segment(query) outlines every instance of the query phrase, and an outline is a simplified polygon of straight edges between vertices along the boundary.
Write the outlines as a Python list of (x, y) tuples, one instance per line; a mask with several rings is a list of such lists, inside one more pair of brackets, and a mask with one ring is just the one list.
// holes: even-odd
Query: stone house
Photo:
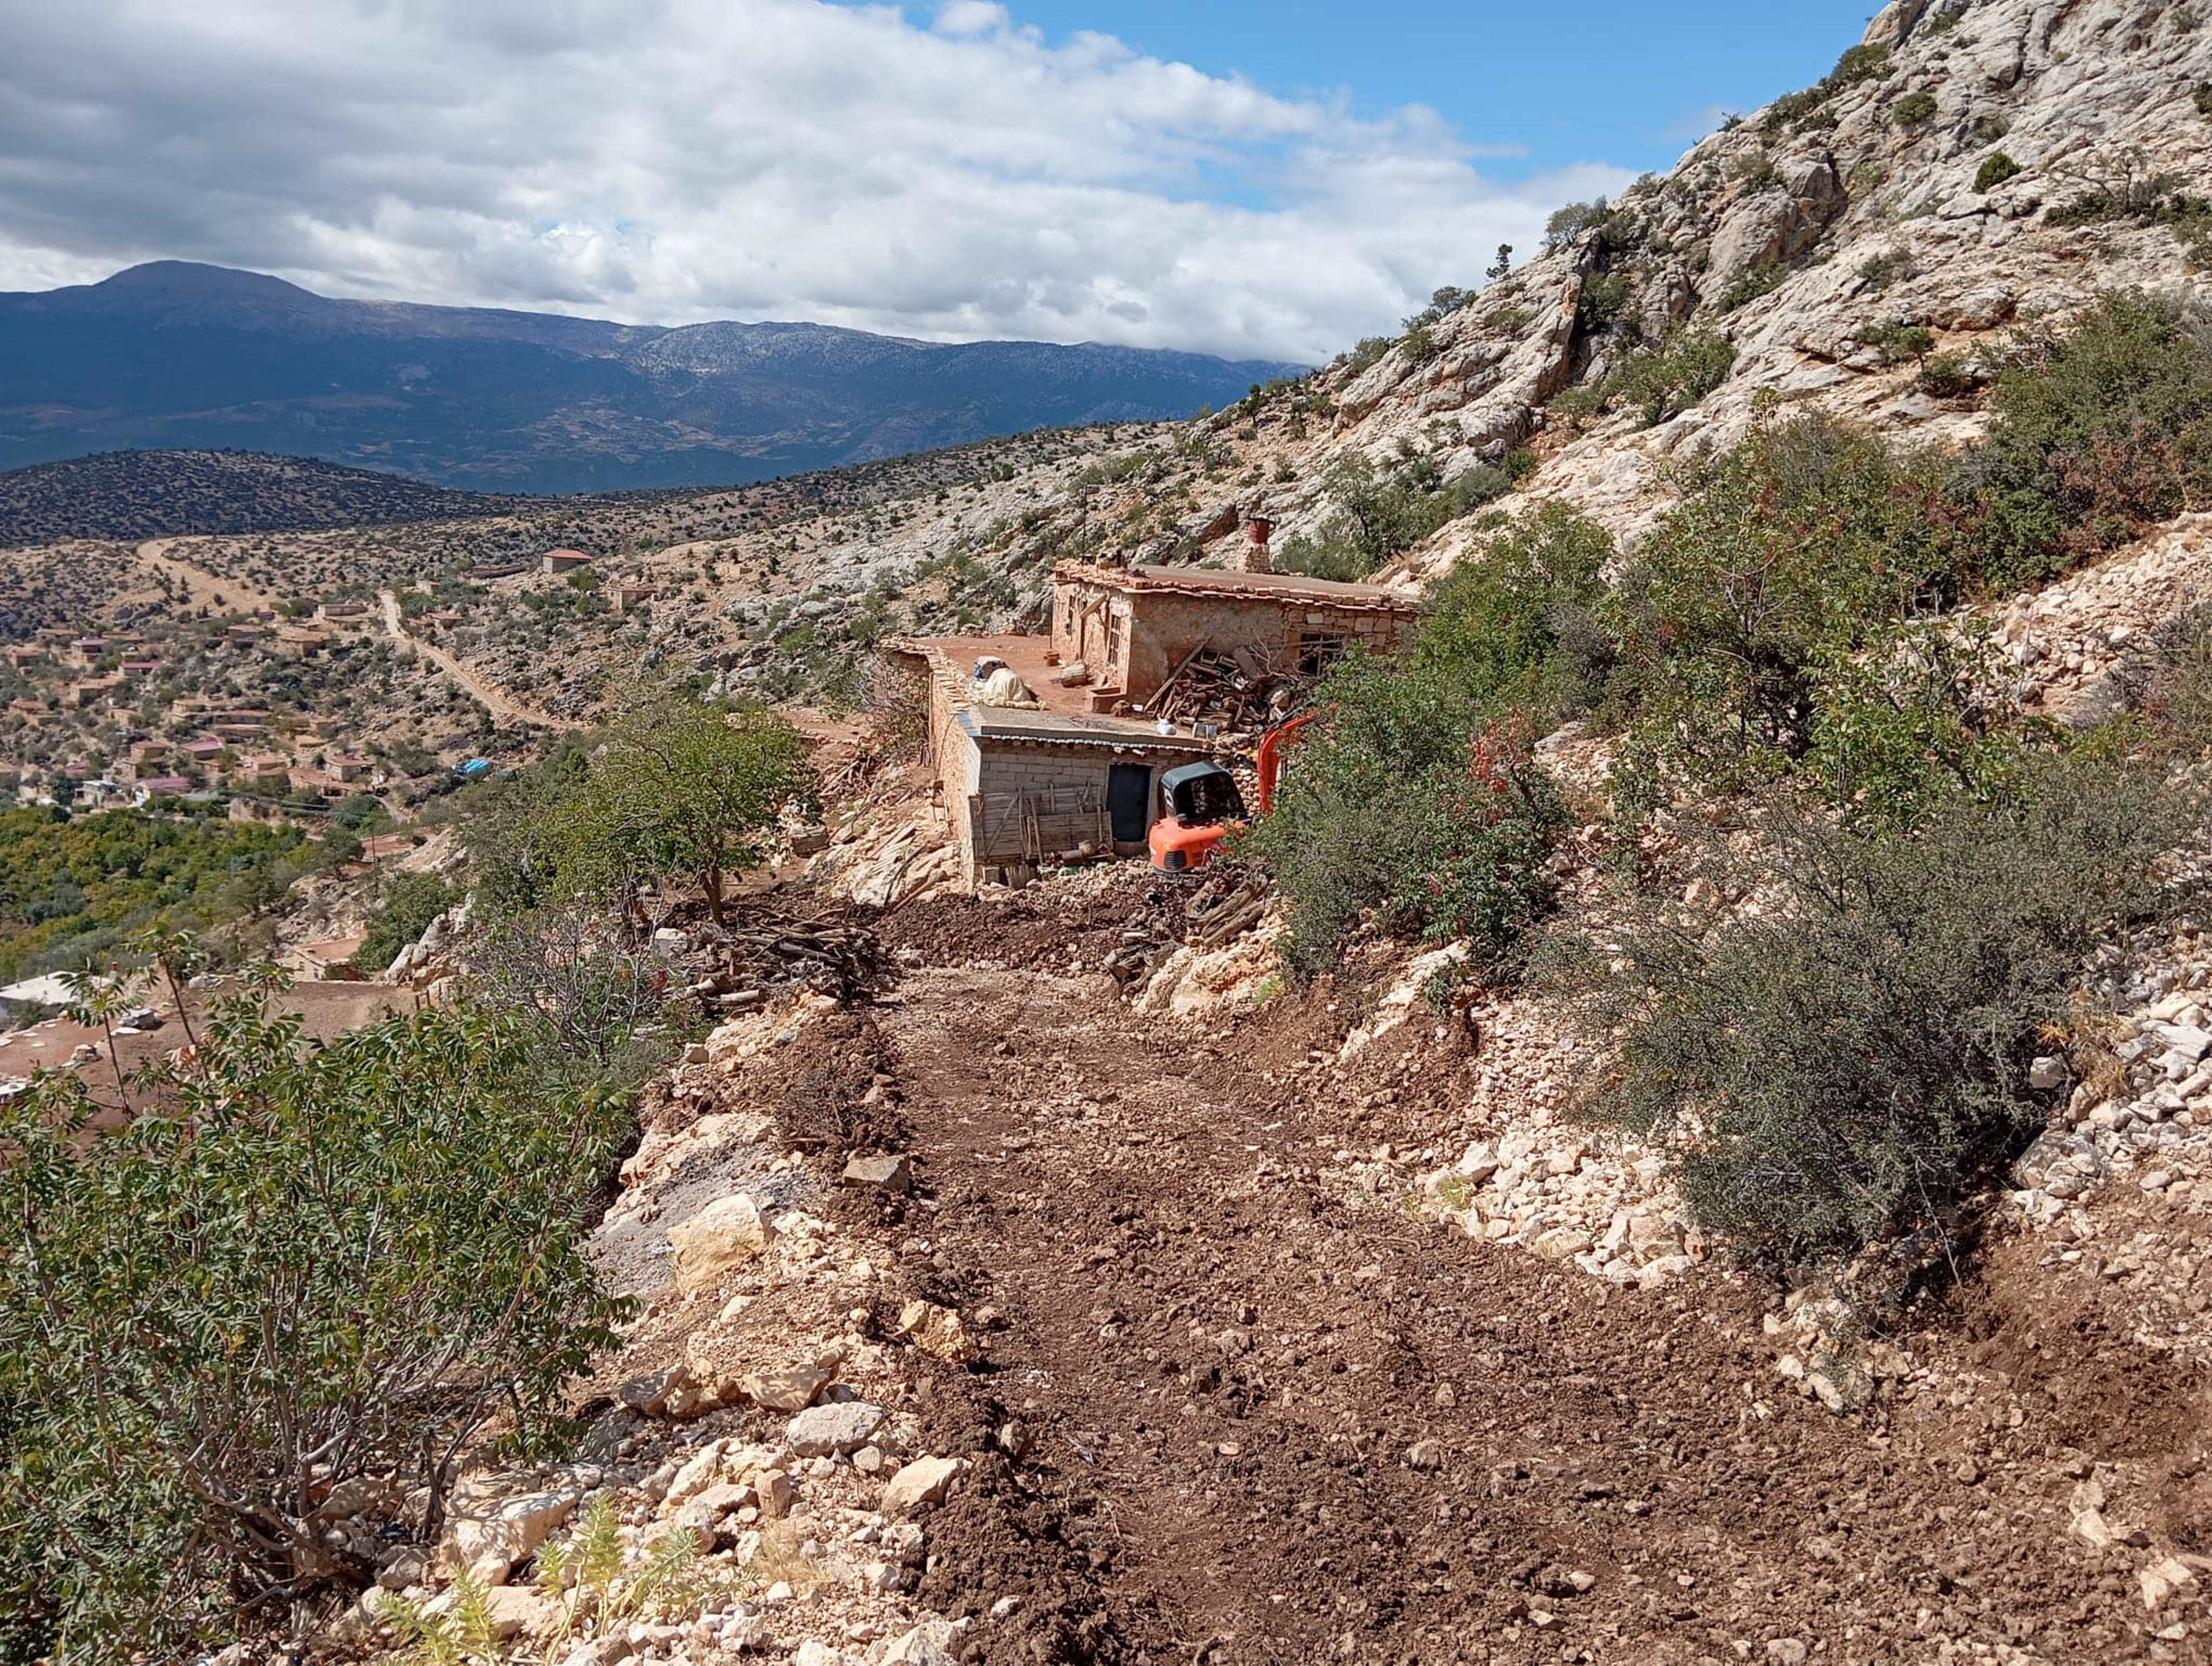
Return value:
[(1082, 663), (1091, 674), (1090, 705), (1103, 712), (1124, 705), (1138, 710), (1191, 659), (1209, 647), (1270, 674), (1315, 675), (1355, 645), (1388, 654), (1408, 640), (1419, 617), (1418, 604), (1410, 597), (1382, 586), (1335, 582), (1285, 574), (1063, 562), (1054, 570), (1050, 645), (1064, 664)]
[[(890, 650), (927, 683), (927, 762), (935, 779), (934, 795), (969, 881), (1018, 882), (1055, 857), (1140, 854), (1152, 819), (1158, 776), (1161, 771), (1213, 756), (1214, 743), (1187, 734), (1162, 734), (1152, 723), (1085, 710), (1083, 692), (1052, 685), (1041, 636), (916, 640), (889, 645)], [(974, 671), (978, 661), (995, 661), (1016, 674), (1037, 697), (1024, 707), (984, 704)]]

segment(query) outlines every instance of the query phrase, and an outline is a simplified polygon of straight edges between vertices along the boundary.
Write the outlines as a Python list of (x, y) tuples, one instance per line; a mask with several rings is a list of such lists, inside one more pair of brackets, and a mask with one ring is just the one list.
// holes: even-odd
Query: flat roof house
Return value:
[(1139, 710), (1192, 659), (1206, 649), (1251, 662), (1253, 670), (1267, 674), (1313, 676), (1354, 645), (1387, 654), (1404, 644), (1419, 619), (1416, 600), (1387, 587), (1330, 581), (1285, 574), (1063, 562), (1055, 569), (1050, 645), (1066, 664), (1081, 661), (1091, 676), (1090, 704), (1103, 712), (1121, 704)]
[[(1126, 855), (1142, 852), (1150, 826), (1158, 772), (1213, 756), (1214, 743), (1187, 734), (1162, 735), (1152, 722), (1088, 712), (1083, 691), (1051, 684), (1043, 637), (1007, 637), (912, 640), (886, 646), (927, 679), (927, 759), (963, 868), (970, 882), (1018, 880), (1045, 863), (1068, 854)], [(978, 661), (996, 662), (1032, 692), (1032, 704), (1011, 706), (987, 703), (985, 683), (973, 675)]]
[[(1158, 777), (1164, 771), (1215, 757), (1219, 741), (1146, 714), (1146, 704), (1203, 656), (1237, 665), (1260, 679), (1312, 678), (1354, 645), (1387, 654), (1405, 644), (1419, 619), (1417, 602), (1385, 587), (1333, 582), (1269, 572), (1066, 562), (1054, 569), (1050, 635), (924, 639), (886, 645), (927, 681), (927, 756), (939, 797), (969, 882), (1015, 878), (1060, 855), (1142, 854), (1157, 808)], [(1265, 560), (1264, 536), (1254, 538), (1257, 558)]]

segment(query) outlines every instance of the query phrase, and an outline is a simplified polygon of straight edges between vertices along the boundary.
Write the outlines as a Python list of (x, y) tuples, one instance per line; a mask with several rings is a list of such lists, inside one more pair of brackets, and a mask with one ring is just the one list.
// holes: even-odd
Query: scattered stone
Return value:
[(669, 1231), (674, 1274), (679, 1290), (692, 1291), (710, 1285), (732, 1268), (757, 1260), (774, 1239), (775, 1232), (751, 1196), (740, 1192), (719, 1200)]
[(886, 1514), (907, 1514), (942, 1502), (953, 1485), (965, 1472), (968, 1465), (962, 1460), (950, 1457), (924, 1457), (905, 1464), (884, 1487), (882, 1507)]
[(843, 1184), (877, 1189), (901, 1195), (911, 1192), (915, 1183), (910, 1158), (902, 1154), (872, 1157), (854, 1156), (848, 1159), (842, 1174)]
[[(956, 1657), (953, 1652), (961, 1628), (956, 1622), (933, 1620), (921, 1622), (893, 1641), (882, 1657), (883, 1666), (951, 1666)], [(993, 1612), (996, 1616), (999, 1605), (994, 1606)]]
[(762, 1516), (768, 1519), (780, 1519), (788, 1516), (797, 1499), (797, 1486), (788, 1474), (781, 1469), (772, 1468), (763, 1471), (752, 1481)]
[(861, 1401), (849, 1401), (811, 1407), (800, 1412), (787, 1426), (786, 1441), (794, 1454), (803, 1457), (847, 1455), (868, 1444), (886, 1419), (882, 1408)]
[(2069, 1529), (2074, 1535), (2092, 1548), (2101, 1549), (2114, 1544), (2116, 1536), (2099, 1509), (2080, 1510), (2073, 1517)]
[(762, 1408), (789, 1414), (805, 1410), (836, 1374), (836, 1362), (801, 1363), (744, 1378), (738, 1386), (743, 1395)]
[(2196, 1582), (2197, 1573), (2187, 1565), (2174, 1558), (2168, 1558), (2139, 1571), (2138, 1581), (2145, 1607), (2154, 1614), (2178, 1591)]
[(923, 1352), (948, 1364), (969, 1364), (980, 1356), (980, 1348), (966, 1329), (957, 1314), (940, 1305), (923, 1300), (908, 1301), (901, 1310), (896, 1333), (910, 1341)]
[(617, 1397), (623, 1405), (645, 1416), (655, 1416), (665, 1412), (672, 1397), (691, 1383), (690, 1368), (680, 1363), (665, 1370), (625, 1381), (617, 1390)]
[(574, 1512), (580, 1499), (574, 1492), (545, 1491), (493, 1501), (480, 1507), (457, 1499), (441, 1548), (441, 1560), (446, 1566), (478, 1568), (487, 1559), (514, 1565), (527, 1560)]

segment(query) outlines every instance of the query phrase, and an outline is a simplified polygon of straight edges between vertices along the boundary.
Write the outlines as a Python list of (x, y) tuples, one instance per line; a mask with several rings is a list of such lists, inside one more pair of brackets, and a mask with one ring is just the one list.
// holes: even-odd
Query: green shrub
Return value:
[(2123, 681), (2131, 683), (2132, 702), (2146, 714), (2163, 750), (2197, 757), (2212, 749), (2212, 610), (2201, 606), (2190, 610), (2157, 630), (2140, 664), (2130, 668)]
[(1933, 354), (1923, 360), (1916, 378), (1916, 386), (1934, 398), (1952, 399), (1964, 398), (1980, 386), (1980, 378), (1966, 359), (1956, 354)]
[(1740, 274), (1725, 289), (1717, 303), (1718, 310), (1724, 313), (1731, 313), (1778, 289), (1789, 278), (1789, 268), (1776, 263), (1765, 263)]
[(1910, 359), (1922, 358), (1932, 351), (1936, 342), (1932, 331), (1923, 325), (1887, 323), (1867, 332), (1863, 339), (1876, 349), (1882, 365), (1893, 366)]
[(1972, 188), (1978, 192), (1986, 192), (2020, 174), (2023, 170), (2019, 163), (2002, 150), (1985, 158), (1978, 169)]
[(2212, 118), (2212, 82), (2198, 82), (2192, 94), (2192, 102), (2195, 108), (2201, 116)]
[(352, 966), (372, 976), (380, 976), (404, 947), (418, 939), (433, 921), (461, 899), (459, 892), (442, 878), (430, 873), (400, 873), (392, 876), (384, 887), (383, 898), (370, 918), (363, 942), (349, 958)]
[(1531, 730), (1588, 702), (1606, 679), (1607, 645), (1590, 617), (1614, 545), (1602, 528), (1555, 502), (1493, 540), (1486, 559), (1464, 563), (1435, 588), (1416, 644), (1397, 662), (1354, 656), (1333, 672), (1316, 693), (1325, 715), (1294, 751), (1277, 807), (1240, 842), (1240, 852), (1270, 873), (1291, 903), (1285, 961), (1301, 976), (1323, 969), (1365, 918), (1394, 933), (1472, 942), (1476, 969), (1491, 978), (1509, 978), (1519, 966), (1526, 933), (1553, 895), (1548, 852), (1566, 817), (1555, 787), (1528, 754)]
[(1648, 918), (1607, 945), (1607, 957), (1625, 970), (1600, 984), (1590, 1015), (1593, 1035), (1620, 1039), (1592, 1104), (1596, 1116), (1638, 1132), (1681, 1137), (1683, 1194), (1696, 1217), (1750, 1250), (1784, 1262), (1849, 1253), (1869, 1241), (1935, 1225), (2039, 1124), (2043, 1109), (2027, 1087), (2027, 1065), (2067, 1011), (2068, 994), (2087, 955), (2118, 921), (2152, 905), (2148, 864), (2175, 833), (2155, 784), (2118, 766), (2050, 763), (1996, 806), (1957, 795), (1929, 810), (1909, 837), (1882, 826), (1778, 814), (1765, 826), (1763, 853), (1723, 881), (1736, 895), (1755, 887), (1769, 906), (1707, 922), (1674, 911)]
[[(1890, 56), (1887, 47), (1863, 45), (1846, 50), (1832, 72), (1814, 86), (1776, 100), (1763, 126), (1770, 133), (1790, 127), (1807, 127), (1818, 125), (1814, 119), (1837, 94), (1886, 71)], [(1825, 125), (1833, 125), (1832, 117)]]
[(1633, 355), (1606, 381), (1606, 395), (1623, 398), (1638, 411), (1641, 425), (1649, 429), (1691, 408), (1723, 383), (1733, 368), (1737, 355), (1734, 344), (1716, 331), (1678, 328), (1656, 348)]
[(2067, 336), (2046, 341), (1998, 374), (1992, 395), (1993, 419), (1988, 440), (1961, 459), (1953, 489), (1972, 523), (1983, 580), (1993, 588), (2012, 588), (2048, 579), (2177, 514), (2212, 504), (2212, 330), (2201, 313), (2159, 297), (2110, 295)]
[(1864, 646), (1816, 668), (1811, 747), (1799, 762), (1800, 779), (1850, 812), (1903, 825), (1915, 820), (1930, 800), (1962, 791), (1978, 801), (1993, 802), (2010, 790), (2038, 746), (2048, 748), (2053, 732), (2021, 716), (2007, 696), (2007, 669), (1986, 626), (1934, 623), (1886, 625), (1870, 629)]
[(1339, 512), (1317, 538), (1302, 535), (1286, 541), (1278, 561), (1283, 570), (1340, 581), (1363, 581), (1392, 559), (1423, 542), (1443, 526), (1503, 496), (1535, 463), (1528, 453), (1510, 453), (1502, 466), (1476, 465), (1446, 481), (1435, 457), (1402, 442), (1397, 453), (1382, 465), (1358, 453), (1339, 458), (1321, 477)]
[(1930, 459), (1895, 457), (1879, 438), (1826, 416), (1809, 416), (1760, 427), (1736, 450), (1688, 477), (1683, 502), (1653, 527), (1614, 601), (1626, 656), (1617, 692), (1635, 716), (1636, 755), (1661, 772), (1723, 786), (1784, 771), (1805, 757), (1814, 743), (1825, 672), (1897, 620), (1928, 615), (1956, 598), (1961, 584), (1942, 530), (1942, 471)]
[(1881, 76), (1888, 67), (1891, 53), (1887, 47), (1876, 45), (1863, 44), (1846, 50), (1825, 82), (1834, 90), (1841, 90)]
[(1879, 292), (1887, 289), (1895, 283), (1915, 275), (1917, 268), (1910, 254), (1894, 251), (1883, 251), (1868, 258), (1858, 269), (1857, 277), (1869, 289)]
[[(360, 1588), (375, 1571), (354, 1547), (327, 1542), (312, 1512), (328, 1488), (363, 1477), (393, 1487), (389, 1518), (410, 1537), (433, 1536), (451, 1453), (496, 1415), (525, 1441), (545, 1429), (563, 1383), (613, 1338), (624, 1305), (604, 1294), (586, 1250), (586, 1200), (606, 1178), (629, 1120), (611, 1100), (538, 1094), (523, 1048), (498, 1020), (442, 1008), (307, 1046), (295, 1018), (273, 1016), (252, 995), (222, 1001), (202, 1025), (197, 1056), (162, 1066), (149, 1090), (171, 1110), (94, 1133), (94, 1107), (75, 1077), (52, 1074), (0, 1110), (0, 1201), (12, 1226), (0, 1271), (0, 1645), (12, 1660), (179, 1658), (226, 1635), (240, 1614), (309, 1605), (331, 1587)], [(416, 1487), (429, 1488), (430, 1508), (398, 1504)]]
[(1334, 965), (1345, 942), (1370, 917), (1382, 931), (1439, 942), (1468, 939), (1478, 970), (1498, 980), (1517, 970), (1525, 933), (1547, 909), (1557, 886), (1548, 862), (1553, 842), (1569, 818), (1550, 777), (1529, 757), (1526, 732), (1507, 721), (1476, 722), (1463, 692), (1431, 668), (1395, 668), (1358, 654), (1339, 666), (1319, 691), (1327, 716), (1301, 742), (1274, 809), (1239, 840), (1239, 853), (1265, 868), (1289, 903), (1290, 927), (1279, 947), (1287, 969), (1303, 978)]
[(1924, 89), (1918, 89), (1902, 95), (1892, 106), (1890, 111), (1891, 119), (1896, 125), (1908, 128), (1924, 125), (1935, 117), (1938, 110), (1938, 103), (1933, 94)]
[(1388, 354), (1395, 344), (1390, 337), (1377, 336), (1360, 339), (1345, 357), (1345, 364), (1347, 373), (1355, 376), (1367, 370)]
[(1634, 296), (1634, 281), (1626, 271), (1595, 271), (1584, 279), (1579, 295), (1577, 317), (1580, 329), (1591, 331), (1603, 329), (1623, 315)]

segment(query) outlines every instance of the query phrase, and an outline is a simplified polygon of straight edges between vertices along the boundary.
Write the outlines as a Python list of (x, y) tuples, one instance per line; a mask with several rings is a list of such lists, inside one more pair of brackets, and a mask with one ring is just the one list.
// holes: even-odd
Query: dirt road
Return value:
[(379, 595), (386, 635), (395, 641), (405, 644), (439, 667), (454, 683), (486, 708), (496, 726), (505, 727), (525, 723), (561, 730), (578, 727), (573, 721), (556, 717), (518, 700), (471, 669), (458, 657), (407, 631), (398, 600), (391, 590), (380, 590)]
[[(1414, 1219), (1398, 1198), (1363, 1196), (1344, 1180), (1346, 1155), (1420, 1137), (1423, 1092), (1449, 1091), (1451, 1059), (1406, 1057), (1386, 1082), (1334, 1082), (1279, 1027), (1206, 1043), (1130, 1018), (1102, 979), (953, 965), (915, 973), (885, 1018), (928, 1202), (906, 1222), (902, 1261), (984, 1327), (985, 1358), (940, 1395), (939, 1437), (988, 1449), (1010, 1418), (1029, 1444), (1000, 1490), (978, 1486), (936, 1521), (925, 1596), (977, 1617), (981, 1659), (1267, 1666), (1332, 1660), (1371, 1663), (2099, 1662), (2203, 1659), (2204, 1602), (2148, 1617), (2126, 1546), (2094, 1550), (2068, 1535), (2081, 1487), (2151, 1440), (2174, 1474), (2200, 1468), (2204, 1385), (2081, 1316), (2014, 1312), (2002, 1289), (1980, 1290), (1941, 1334), (1905, 1338), (1933, 1370), (1837, 1417), (1778, 1378), (1759, 1323), (1773, 1291), (1713, 1272), (1655, 1292), (1617, 1288)], [(2027, 1348), (2100, 1360), (2116, 1387), (2087, 1414), (2036, 1387), (2036, 1372), (1974, 1373), (1975, 1352), (2027, 1332)]]
[(137, 558), (147, 566), (179, 581), (184, 586), (190, 605), (245, 612), (258, 610), (276, 611), (279, 599), (247, 582), (213, 574), (169, 552), (184, 539), (163, 538), (144, 541), (137, 547)]

